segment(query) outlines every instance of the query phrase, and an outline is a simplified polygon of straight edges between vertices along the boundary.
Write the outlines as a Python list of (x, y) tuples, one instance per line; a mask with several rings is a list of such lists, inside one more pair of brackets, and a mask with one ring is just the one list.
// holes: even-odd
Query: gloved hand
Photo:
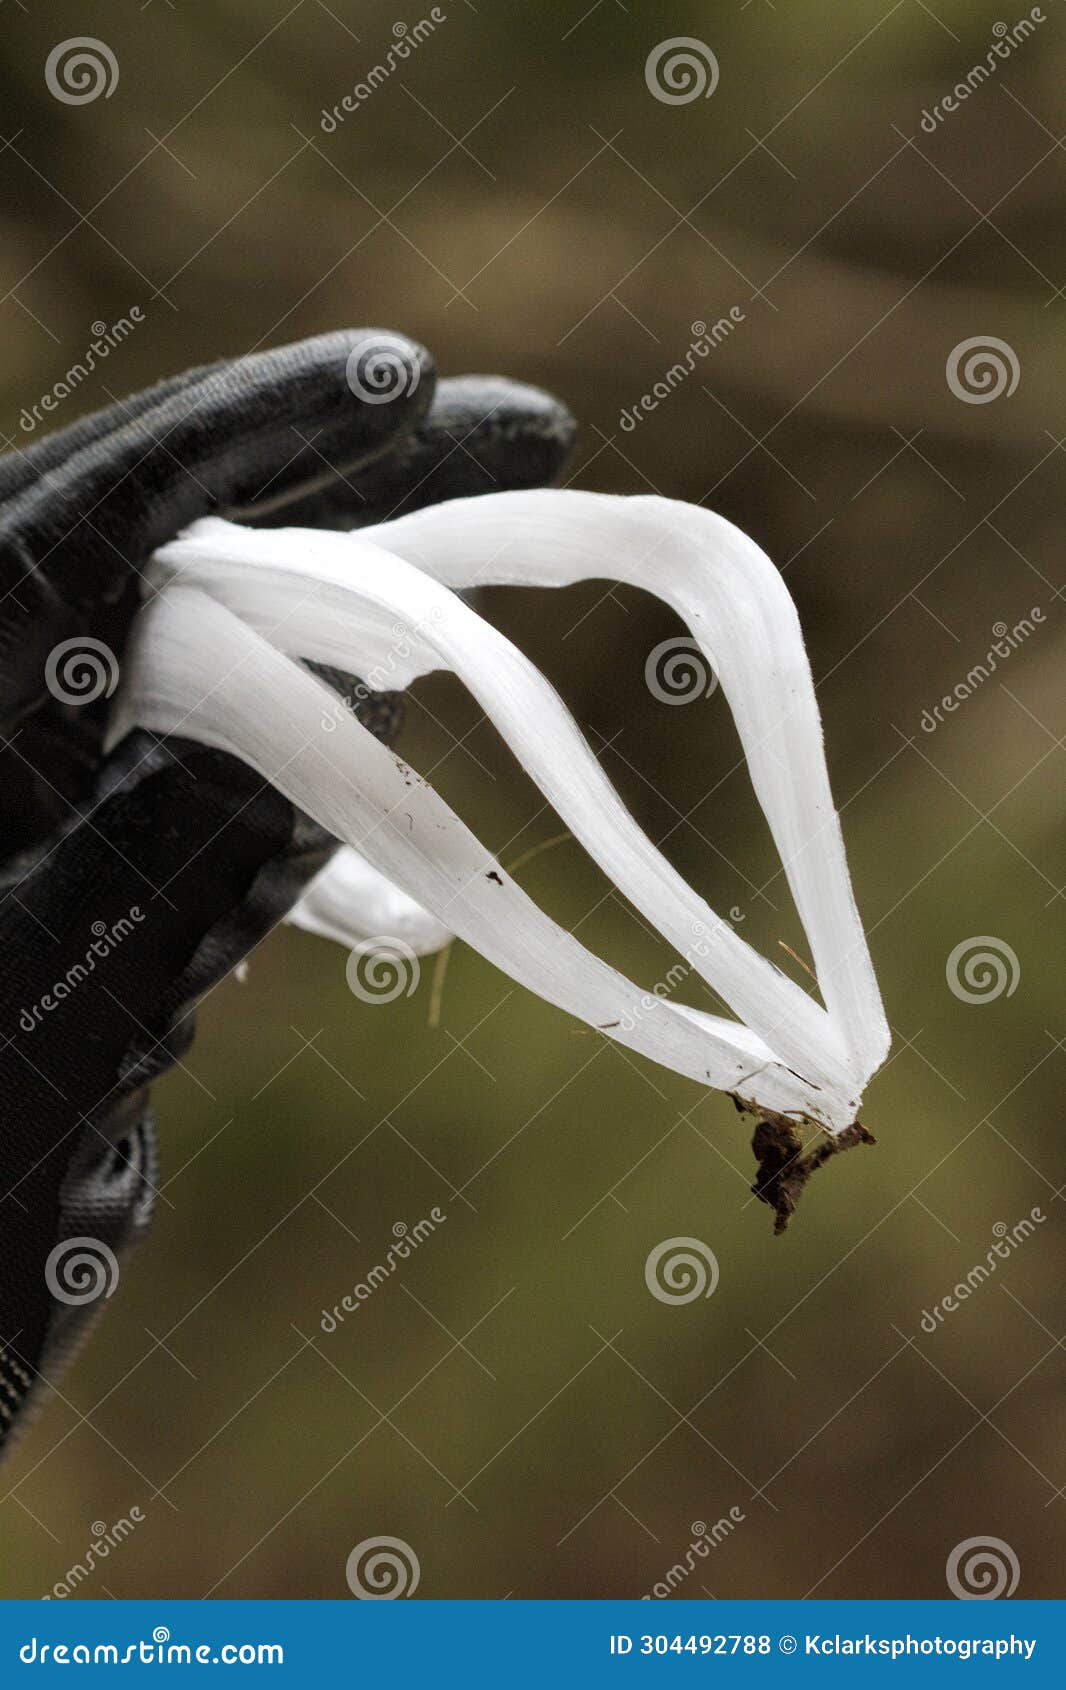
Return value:
[[(544, 484), (558, 473), (570, 449), (574, 425), (565, 409), (540, 391), (491, 377), (436, 381), (429, 354), (414, 343), (376, 331), (347, 331), (186, 373), (0, 460), (0, 1119), (0, 1444), (18, 1426), (80, 1340), (122, 1256), (150, 1221), (158, 1174), (147, 1088), (192, 1040), (191, 1004), (275, 926), (331, 854), (334, 841), (236, 759), (185, 742), (132, 733), (106, 761), (100, 754), (108, 697), (120, 673), (124, 639), (138, 602), (138, 574), (154, 547), (201, 515), (216, 513), (251, 522), (354, 527), (454, 496)], [(368, 694), (353, 682), (349, 696), (362, 722), (389, 740), (400, 723), (396, 694)]]

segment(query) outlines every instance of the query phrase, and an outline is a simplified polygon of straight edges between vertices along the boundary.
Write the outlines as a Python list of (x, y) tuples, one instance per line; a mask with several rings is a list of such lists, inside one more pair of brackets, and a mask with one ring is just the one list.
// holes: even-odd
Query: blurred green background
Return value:
[[(500, 370), (557, 391), (581, 421), (574, 485), (703, 501), (748, 530), (786, 571), (808, 638), (854, 879), (896, 1043), (864, 1106), (878, 1143), (821, 1173), (783, 1239), (751, 1194), (750, 1129), (728, 1101), (609, 1047), (456, 946), (432, 1022), (432, 960), (415, 995), (383, 1007), (352, 997), (341, 949), (283, 930), (205, 1004), (190, 1061), (157, 1088), (166, 1201), (89, 1349), (3, 1472), (2, 1591), (42, 1595), (135, 1507), (145, 1518), (77, 1588), (81, 1596), (344, 1596), (352, 1546), (385, 1534), (409, 1544), (421, 1567), (418, 1597), (640, 1596), (690, 1555), (679, 1596), (941, 1596), (953, 1547), (991, 1534), (1017, 1556), (1024, 1597), (1063, 1592), (1063, 1017), (1062, 645), (1064, 13), (1047, 0), (1038, 27), (930, 133), (920, 123), (1017, 18), (974, 0), (729, 5), (446, 0), (444, 20), (333, 134), (319, 122), (425, 12), (339, 0), (3, 8), (2, 433), (22, 444), (21, 418), (106, 325), (138, 306), (146, 318), (58, 411), (57, 423), (180, 367), (348, 324), (387, 324), (424, 340), (445, 372)], [(644, 828), (760, 949), (804, 946), (720, 696), (676, 708), (643, 684), (647, 653), (681, 629), (655, 600), (597, 584), (553, 595), (486, 594), (483, 607), (554, 679)], [(560, 830), (467, 695), (440, 679), (415, 689), (401, 746), (508, 864)], [(526, 887), (588, 944), (649, 985), (672, 963), (573, 843), (559, 843), (518, 871)], [(49, 50), (99, 29), (121, 71), (111, 97), (68, 106), (45, 87)], [(721, 1266), (716, 1294), (673, 1308), (648, 1294), (643, 1264), (655, 1244), (699, 1238)], [(721, 68), (714, 96), (671, 106), (649, 91), (644, 64), (657, 43), (682, 35), (706, 42)], [(953, 347), (990, 334), (1008, 345), (1021, 373), (1015, 392), (968, 404), (945, 378)], [(976, 935), (1018, 958), (1017, 988), (967, 1003), (947, 988), (948, 955)], [(319, 1319), (436, 1205), (448, 1219), (333, 1335)], [(920, 1320), (1035, 1205), (1047, 1219), (934, 1334)], [(619, 420), (731, 305), (744, 320), (639, 427)], [(933, 734), (921, 720), (1034, 607), (1044, 620)], [(704, 1559), (688, 1546), (733, 1509), (733, 1527)]]

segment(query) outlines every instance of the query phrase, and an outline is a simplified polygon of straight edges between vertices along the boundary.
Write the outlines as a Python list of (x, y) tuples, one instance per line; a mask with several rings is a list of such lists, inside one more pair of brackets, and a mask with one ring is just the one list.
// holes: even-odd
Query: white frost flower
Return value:
[[(525, 986), (628, 1048), (766, 1113), (841, 1134), (856, 1121), (863, 1089), (888, 1052), (889, 1034), (851, 885), (825, 764), (818, 707), (796, 610), (778, 571), (749, 537), (707, 510), (659, 498), (537, 490), (457, 500), (353, 534), (291, 529), (251, 530), (216, 519), (202, 520), (156, 554), (147, 573), (152, 595), (134, 624), (111, 740), (134, 726), (191, 737), (238, 756), (346, 844), (293, 912), (300, 924), (348, 943), (385, 931), (426, 952), (455, 934)], [(657, 594), (681, 616), (717, 676), (732, 711), (757, 797), (770, 826), (810, 948), (821, 1002), (750, 946), (668, 863), (631, 817), (557, 694), (523, 654), (457, 595), (474, 585), (561, 586), (593, 578), (627, 582)], [(538, 907), (429, 785), (361, 725), (302, 659), (400, 687), (435, 669), (459, 675), (567, 827), (618, 889), (729, 1006), (736, 1020), (650, 996), (586, 949)]]

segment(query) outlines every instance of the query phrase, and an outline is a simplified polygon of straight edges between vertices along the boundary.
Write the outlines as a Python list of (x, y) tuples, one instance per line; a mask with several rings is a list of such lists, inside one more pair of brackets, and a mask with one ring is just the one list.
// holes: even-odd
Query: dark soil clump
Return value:
[(774, 1236), (784, 1232), (812, 1175), (835, 1156), (859, 1144), (875, 1144), (874, 1136), (857, 1121), (837, 1136), (825, 1137), (811, 1150), (805, 1153), (803, 1141), (795, 1125), (784, 1117), (761, 1118), (754, 1130), (752, 1145), (758, 1168), (752, 1193), (774, 1211)]

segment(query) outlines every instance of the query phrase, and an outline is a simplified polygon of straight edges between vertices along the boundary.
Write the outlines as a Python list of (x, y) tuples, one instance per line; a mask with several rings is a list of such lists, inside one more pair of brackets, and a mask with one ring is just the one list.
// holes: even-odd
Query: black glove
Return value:
[[(541, 392), (492, 377), (435, 381), (431, 359), (417, 344), (375, 331), (343, 332), (191, 372), (124, 401), (0, 462), (0, 1017), (0, 1444), (66, 1361), (113, 1285), (117, 1261), (149, 1224), (157, 1180), (154, 1131), (147, 1105), (148, 1084), (186, 1049), (192, 1036), (191, 1004), (278, 923), (336, 843), (239, 760), (185, 742), (133, 733), (105, 760), (100, 757), (109, 688), (120, 670), (125, 637), (138, 601), (138, 574), (154, 548), (199, 516), (214, 512), (250, 522), (354, 527), (451, 497), (542, 484), (557, 475), (569, 451), (574, 427), (566, 410)], [(401, 714), (396, 694), (366, 694), (352, 678), (321, 670), (379, 738), (393, 737)]]

